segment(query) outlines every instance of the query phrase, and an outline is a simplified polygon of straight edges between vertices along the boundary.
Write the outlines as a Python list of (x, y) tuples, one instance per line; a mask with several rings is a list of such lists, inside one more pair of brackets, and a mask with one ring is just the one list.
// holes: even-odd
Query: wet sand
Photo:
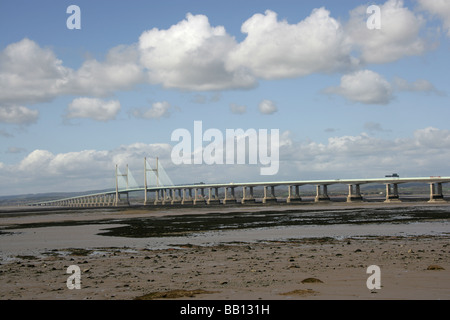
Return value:
[[(186, 237), (132, 238), (97, 235), (102, 229), (120, 225), (124, 217), (140, 218), (149, 213), (130, 210), (113, 213), (99, 210), (94, 212), (62, 213), (42, 215), (30, 214), (2, 217), (0, 222), (3, 232), (0, 236), (2, 256), (0, 268), (0, 299), (41, 299), (52, 300), (91, 299), (95, 300), (151, 298), (151, 293), (158, 293), (157, 298), (223, 300), (227, 299), (274, 300), (319, 299), (450, 299), (450, 232), (447, 221), (426, 221), (410, 224), (388, 224), (303, 227), (310, 232), (296, 238), (284, 228), (212, 231), (202, 231)], [(68, 290), (66, 282), (69, 275), (65, 272), (70, 265), (78, 265), (81, 271), (81, 289)], [(368, 289), (366, 282), (369, 276), (366, 268), (371, 265), (378, 265), (381, 271), (381, 289)], [(68, 225), (20, 228), (30, 223), (89, 221), (97, 221), (108, 219), (108, 224)], [(160, 216), (181, 214), (176, 210), (150, 212)], [(212, 209), (199, 210), (206, 214)], [(279, 206), (272, 210), (285, 210)], [(242, 210), (236, 207), (227, 210)], [(310, 206), (319, 210), (321, 206)], [(317, 281), (303, 281), (309, 278)]]

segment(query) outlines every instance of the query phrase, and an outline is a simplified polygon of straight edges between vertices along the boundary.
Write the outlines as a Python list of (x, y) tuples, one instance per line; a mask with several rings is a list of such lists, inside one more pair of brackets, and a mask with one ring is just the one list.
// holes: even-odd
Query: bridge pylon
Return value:
[[(156, 185), (158, 188), (159, 184), (159, 160), (157, 156), (156, 159), (156, 169), (148, 169), (147, 166), (147, 159), (145, 156), (144, 161), (144, 205), (147, 205), (148, 203), (147, 193), (148, 191), (147, 176), (147, 172), (155, 172), (156, 176)], [(159, 197), (158, 194), (158, 190), (156, 193), (156, 198), (155, 202), (157, 202)]]
[[(121, 204), (127, 205), (131, 204), (129, 202), (129, 194), (128, 192), (119, 192), (119, 188), (118, 177), (122, 176), (127, 178), (126, 179), (126, 191), (129, 187), (128, 182), (128, 176), (129, 172), (128, 163), (126, 166), (126, 174), (119, 174), (118, 171), (118, 166), (116, 163), (115, 170), (116, 189), (115, 196), (114, 205), (117, 206)], [(126, 201), (125, 199), (121, 199), (120, 196), (121, 193), (125, 193), (126, 195)]]

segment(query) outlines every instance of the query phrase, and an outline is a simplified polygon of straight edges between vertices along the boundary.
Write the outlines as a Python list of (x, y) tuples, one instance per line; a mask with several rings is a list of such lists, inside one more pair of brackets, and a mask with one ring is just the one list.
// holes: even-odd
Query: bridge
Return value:
[[(276, 190), (284, 189), (284, 194), (288, 196), (283, 200), (288, 203), (299, 203), (303, 200), (300, 191), (300, 187), (310, 185), (316, 188), (314, 202), (326, 202), (331, 200), (328, 194), (328, 185), (348, 185), (347, 202), (360, 202), (364, 201), (361, 191), (361, 185), (374, 184), (384, 184), (386, 189), (384, 202), (401, 202), (399, 195), (399, 185), (407, 183), (420, 183), (429, 184), (430, 191), (428, 202), (445, 202), (443, 193), (442, 184), (450, 182), (450, 177), (433, 176), (429, 177), (411, 177), (407, 178), (393, 177), (366, 179), (303, 180), (260, 182), (225, 183), (209, 184), (202, 183), (182, 185), (173, 185), (170, 180), (169, 184), (162, 184), (160, 176), (162, 167), (156, 157), (156, 168), (152, 170), (145, 157), (144, 162), (144, 186), (131, 188), (128, 184), (130, 175), (127, 164), (127, 171), (124, 175), (119, 172), (117, 165), (115, 174), (116, 184), (115, 190), (41, 202), (30, 204), (34, 206), (88, 207), (130, 206), (129, 194), (135, 192), (144, 192), (143, 205), (222, 205), (239, 203), (243, 204), (256, 203), (254, 192), (255, 188), (263, 188), (262, 204), (275, 203), (282, 200), (276, 194)], [(150, 187), (147, 182), (149, 171), (152, 175), (156, 184)], [(125, 179), (126, 187), (119, 188), (119, 178)], [(242, 190), (242, 197), (238, 198), (235, 191), (237, 188)], [(153, 197), (149, 198), (148, 193), (153, 193)], [(222, 190), (220, 198), (218, 190)]]

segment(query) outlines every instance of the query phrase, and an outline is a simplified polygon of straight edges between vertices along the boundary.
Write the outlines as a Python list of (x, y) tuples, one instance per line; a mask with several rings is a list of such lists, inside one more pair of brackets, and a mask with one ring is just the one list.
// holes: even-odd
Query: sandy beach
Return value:
[[(338, 299), (347, 300), (370, 299), (421, 299), (450, 300), (450, 234), (448, 218), (413, 223), (324, 226), (310, 226), (283, 228), (201, 231), (185, 237), (136, 238), (99, 235), (102, 230), (123, 225), (124, 219), (141, 218), (149, 214), (157, 216), (180, 215), (179, 211), (142, 212), (138, 210), (121, 211), (112, 214), (98, 210), (94, 212), (13, 215), (0, 218), (1, 234), (0, 299), (27, 299), (62, 300), (81, 299), (104, 300), (117, 299), (179, 299), (214, 300), (237, 299), (257, 300)], [(67, 268), (73, 264), (80, 268), (81, 289), (71, 289), (67, 285)], [(381, 289), (369, 289), (367, 267), (377, 265), (380, 269)], [(91, 224), (73, 225), (74, 222), (98, 222), (106, 219), (109, 224)], [(50, 226), (41, 223), (72, 222), (72, 224)], [(301, 237), (292, 236), (303, 229)], [(205, 209), (203, 213), (208, 214), (212, 209)], [(285, 210), (278, 207), (272, 210)]]

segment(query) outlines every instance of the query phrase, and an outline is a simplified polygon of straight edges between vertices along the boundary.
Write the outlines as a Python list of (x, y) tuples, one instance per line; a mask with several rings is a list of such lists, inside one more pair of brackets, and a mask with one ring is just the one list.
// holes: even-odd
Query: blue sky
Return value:
[[(450, 175), (448, 161), (450, 155), (449, 106), (450, 0), (383, 1), (377, 2), (351, 1), (78, 1), (1, 1), (0, 6), (0, 172), (0, 195), (57, 191), (77, 191), (113, 187), (115, 163), (123, 168), (127, 163), (141, 185), (143, 157), (154, 159), (157, 155), (174, 183), (284, 180), (303, 179), (375, 177), (398, 171), (401, 176)], [(195, 120), (203, 121), (203, 129), (278, 129), (280, 133), (280, 170), (274, 176), (260, 176), (259, 165), (174, 165), (171, 159), (171, 133), (179, 127), (192, 131)], [(81, 30), (66, 28), (67, 6), (78, 5), (81, 11)], [(381, 9), (381, 29), (367, 29), (367, 6), (375, 4)], [(265, 99), (273, 109), (258, 109)]]

